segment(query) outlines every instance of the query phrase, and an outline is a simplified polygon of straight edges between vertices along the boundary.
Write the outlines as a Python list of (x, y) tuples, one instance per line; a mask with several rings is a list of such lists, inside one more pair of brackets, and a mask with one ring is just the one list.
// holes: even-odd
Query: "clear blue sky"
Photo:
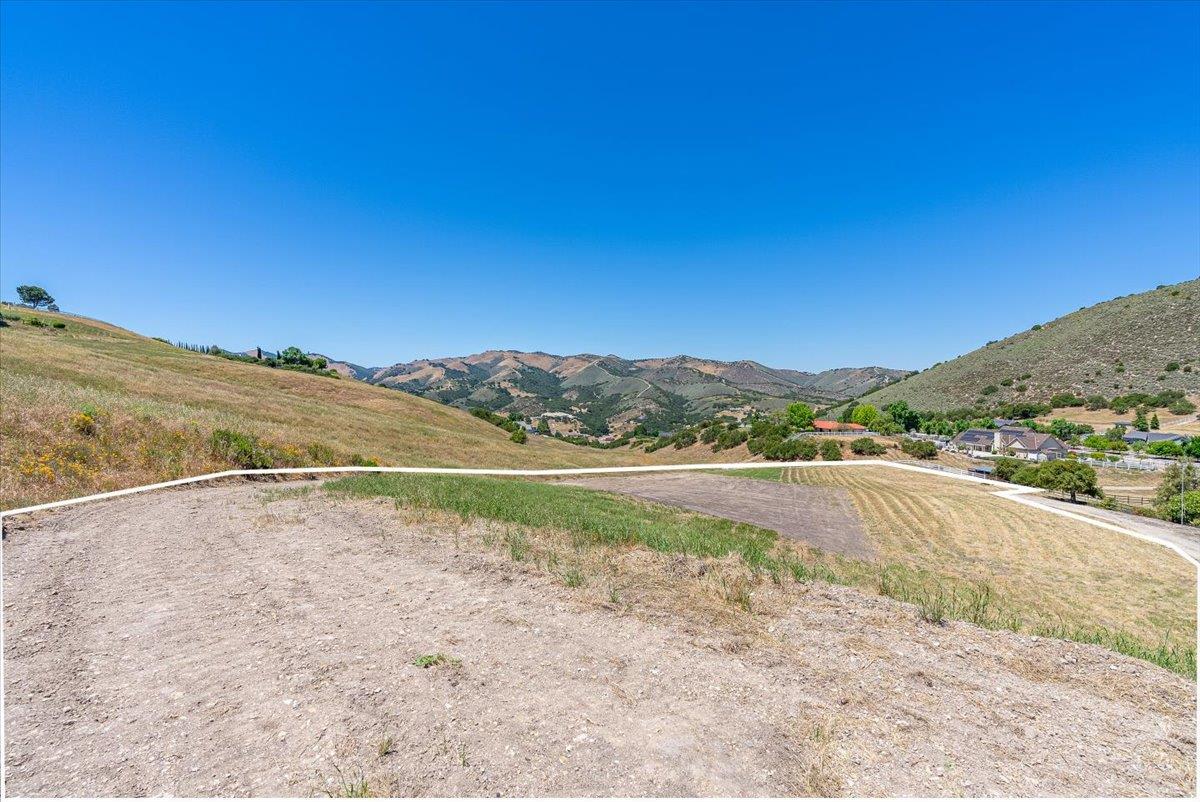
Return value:
[(6, 1), (0, 11), (0, 293), (11, 300), (17, 283), (42, 283), (70, 310), (106, 319), (147, 334), (237, 347), (293, 345), (372, 365), (496, 348), (650, 356), (684, 353), (803, 369), (869, 364), (919, 368), (1084, 305), (1200, 274), (1200, 6), (1195, 3), (671, 5), (29, 4)]

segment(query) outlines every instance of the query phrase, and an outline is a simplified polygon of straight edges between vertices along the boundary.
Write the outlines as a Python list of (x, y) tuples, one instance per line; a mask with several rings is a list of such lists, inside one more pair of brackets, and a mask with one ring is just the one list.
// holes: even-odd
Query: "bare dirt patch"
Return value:
[[(1080, 644), (920, 622), (912, 607), (819, 583), (779, 592), (771, 612), (714, 620), (704, 627), (607, 599), (599, 581), (575, 588), (501, 547), (494, 524), (427, 522), (388, 503), (331, 499), (319, 492), (231, 485), (125, 498), (16, 523), (4, 544), (6, 781), (11, 795), (299, 795), (356, 792), (436, 795), (1191, 795), (1194, 791), (1195, 683), (1146, 663)], [(683, 590), (696, 579), (670, 577), (679, 559), (639, 549), (625, 556)]]
[(771, 482), (691, 472), (687, 473), (592, 477), (567, 480), (563, 483), (619, 493), (759, 526), (830, 552), (863, 559), (871, 559), (875, 552), (849, 493), (843, 489)]

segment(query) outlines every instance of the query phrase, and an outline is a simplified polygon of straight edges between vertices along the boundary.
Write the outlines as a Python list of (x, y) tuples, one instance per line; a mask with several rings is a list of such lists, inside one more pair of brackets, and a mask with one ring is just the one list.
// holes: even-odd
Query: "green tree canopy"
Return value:
[(850, 420), (854, 423), (867, 427), (869, 429), (879, 415), (879, 411), (873, 404), (860, 404), (854, 407)]
[(44, 288), (34, 285), (22, 285), (17, 287), (17, 292), (21, 302), (34, 308), (47, 307), (55, 304), (55, 300)]
[(1045, 488), (1067, 493), (1072, 501), (1076, 501), (1078, 493), (1097, 497), (1101, 495), (1095, 470), (1091, 467), (1072, 460), (1052, 460), (1041, 465), (1038, 471), (1037, 485)]
[(808, 405), (802, 402), (796, 402), (787, 406), (787, 419), (791, 426), (801, 430), (806, 430), (811, 429), (815, 418), (815, 411)]
[(1193, 525), (1200, 524), (1200, 491), (1193, 490), (1180, 494), (1176, 494), (1168, 500), (1161, 510), (1163, 517), (1170, 521)]
[(282, 350), (278, 355), (278, 360), (286, 364), (301, 364), (306, 365), (310, 362), (302, 350), (295, 346), (291, 346)]
[(901, 400), (888, 405), (884, 408), (884, 412), (888, 414), (895, 423), (901, 427), (903, 431), (910, 431), (918, 428), (920, 421), (920, 415), (909, 407), (905, 401)]

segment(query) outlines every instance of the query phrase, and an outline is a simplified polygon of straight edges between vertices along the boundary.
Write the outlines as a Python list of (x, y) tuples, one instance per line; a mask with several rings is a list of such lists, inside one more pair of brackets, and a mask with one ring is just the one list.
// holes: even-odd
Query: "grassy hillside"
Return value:
[[(9, 508), (239, 466), (344, 464), (372, 460), (382, 464), (509, 467), (566, 467), (646, 462), (647, 455), (583, 448), (533, 436), (525, 446), (509, 442), (508, 433), (456, 409), (396, 391), (359, 382), (241, 363), (184, 350), (96, 320), (3, 306), (8, 325), (0, 330), (0, 506)], [(35, 316), (49, 325), (33, 326), (27, 320)], [(215, 430), (228, 431), (213, 442)]]
[[(1046, 402), (1054, 393), (1073, 392), (1081, 396), (1101, 395), (1110, 397), (1138, 391), (1180, 390), (1190, 395), (1200, 392), (1200, 278), (1088, 307), (950, 360), (866, 395), (864, 400), (879, 406), (902, 399), (915, 409), (942, 410), (976, 404), (992, 405), (1009, 401)], [(964, 326), (970, 317), (964, 312)]]

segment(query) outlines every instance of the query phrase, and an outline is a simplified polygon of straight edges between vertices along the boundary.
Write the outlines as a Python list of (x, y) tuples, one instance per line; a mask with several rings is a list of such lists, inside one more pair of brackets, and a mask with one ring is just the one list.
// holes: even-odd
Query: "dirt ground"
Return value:
[(862, 559), (873, 558), (874, 550), (848, 492), (839, 488), (821, 488), (795, 484), (756, 481), (693, 472), (689, 473), (591, 477), (568, 480), (564, 483), (629, 495), (733, 520), (753, 524), (805, 542), (824, 550)]
[[(607, 603), (597, 587), (572, 588), (488, 545), (488, 524), (424, 523), (384, 502), (336, 500), (319, 493), (283, 498), (252, 484), (142, 494), (10, 523), (4, 545), (5, 774), (7, 795), (285, 796), (363, 791), (399, 795), (1101, 795), (1193, 795), (1195, 788), (1195, 683), (1165, 670), (1091, 646), (922, 622), (910, 606), (822, 584), (796, 586), (777, 615), (753, 615), (765, 637), (640, 612), (635, 603)], [(679, 560), (647, 553), (630, 556), (666, 571)], [(453, 660), (421, 669), (413, 659), (438, 652)]]

